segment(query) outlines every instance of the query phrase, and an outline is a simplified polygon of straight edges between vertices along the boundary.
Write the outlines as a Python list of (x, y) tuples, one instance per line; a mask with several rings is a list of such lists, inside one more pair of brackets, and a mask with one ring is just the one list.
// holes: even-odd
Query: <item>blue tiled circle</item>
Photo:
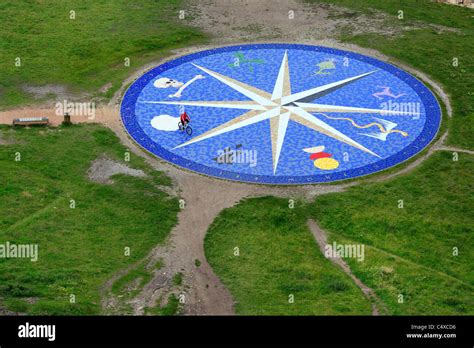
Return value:
[[(413, 76), (394, 66), (376, 59), (355, 53), (320, 46), (281, 44), (257, 44), (217, 48), (187, 55), (165, 63), (149, 71), (136, 80), (127, 91), (121, 104), (121, 117), (126, 130), (135, 141), (148, 151), (176, 165), (199, 173), (231, 180), (269, 184), (307, 184), (329, 182), (358, 177), (383, 170), (406, 160), (423, 150), (435, 137), (440, 125), (441, 113), (438, 102), (429, 89)], [(193, 101), (249, 101), (251, 100), (192, 64), (206, 68), (271, 94), (276, 80), (285, 51), (287, 52), (292, 94), (376, 70), (372, 74), (306, 103), (313, 103), (375, 109), (416, 106), (420, 116), (367, 114), (363, 113), (311, 113), (317, 118), (374, 152), (377, 156), (371, 154), (297, 123), (290, 119), (276, 170), (273, 166), (269, 119), (182, 147), (178, 146), (210, 130), (243, 114), (249, 110), (215, 108), (199, 106), (186, 106), (186, 112), (190, 115), (193, 133), (190, 137), (181, 131), (157, 129), (150, 123), (156, 116), (167, 115), (176, 119), (180, 114), (179, 105), (157, 104), (148, 102)], [(326, 170), (316, 167), (303, 149), (323, 145), (325, 149), (340, 164), (336, 169)], [(224, 148), (255, 153), (256, 162), (230, 163), (219, 163), (216, 159)], [(203, 79), (196, 80), (183, 91), (181, 97), (169, 97), (178, 91), (178, 87), (156, 88), (153, 83), (160, 78), (170, 78), (184, 83), (199, 74), (204, 75)], [(381, 123), (380, 119), (397, 125), (392, 128), (401, 132), (387, 135), (383, 140), (383, 131), (372, 123)], [(373, 96), (388, 85), (392, 94)], [(242, 59), (240, 64), (234, 64), (236, 59)], [(386, 132), (388, 123), (384, 123)]]

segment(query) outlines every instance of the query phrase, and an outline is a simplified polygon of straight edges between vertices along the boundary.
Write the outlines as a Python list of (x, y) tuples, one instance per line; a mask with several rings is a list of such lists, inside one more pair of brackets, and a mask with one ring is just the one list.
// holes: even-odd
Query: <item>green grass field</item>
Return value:
[[(344, 274), (340, 269), (334, 267), (320, 252), (313, 237), (306, 226), (306, 216), (297, 209), (288, 209), (288, 200), (266, 197), (247, 200), (235, 207), (224, 210), (210, 228), (205, 240), (206, 257), (214, 270), (229, 289), (237, 302), (236, 307), (237, 314), (250, 315), (303, 315), (370, 314), (371, 310), (370, 304), (359, 289)], [(290, 302), (290, 295), (294, 295), (294, 303)], [(237, 247), (239, 255), (234, 255)]]
[[(164, 57), (170, 49), (182, 46), (191, 42), (196, 43), (202, 42), (203, 36), (194, 28), (185, 27), (180, 21), (178, 17), (182, 1), (174, 0), (158, 0), (154, 1), (142, 0), (133, 1), (117, 0), (111, 1), (83, 0), (79, 1), (64, 0), (60, 1), (1, 1), (0, 6), (0, 15), (3, 23), (0, 29), (0, 70), (2, 74), (0, 81), (0, 108), (14, 107), (27, 103), (43, 102), (55, 95), (46, 95), (39, 99), (25, 92), (24, 86), (42, 86), (48, 84), (65, 86), (73, 94), (87, 93), (101, 100), (107, 100), (117, 91), (124, 79), (147, 62)], [(113, 85), (105, 92), (99, 92), (100, 88), (109, 83)], [(21, 66), (15, 66), (17, 57), (21, 59)], [(75, 19), (70, 19), (71, 11), (75, 11)], [(125, 66), (125, 61), (129, 57), (130, 66)]]
[[(170, 185), (170, 179), (146, 165), (142, 159), (133, 155), (130, 162), (123, 162), (126, 150), (112, 132), (100, 126), (86, 125), (49, 129), (38, 128), (14, 130), (7, 127), (1, 128), (1, 137), (15, 143), (0, 146), (0, 212), (0, 238), (2, 243), (39, 244), (39, 260), (33, 263), (28, 259), (0, 259), (0, 296), (8, 309), (31, 314), (101, 314), (99, 290), (103, 283), (119, 270), (143, 258), (154, 245), (163, 241), (176, 222), (178, 202), (158, 189), (155, 185)], [(142, 178), (119, 175), (113, 177), (114, 183), (110, 185), (91, 182), (86, 174), (91, 162), (103, 154), (111, 158), (147, 172), (148, 177)], [(76, 296), (76, 304), (69, 303), (71, 293)], [(71, 198), (77, 203), (74, 210), (69, 207)], [(125, 247), (130, 248), (130, 256), (125, 256)], [(21, 156), (21, 161), (14, 161), (18, 152)], [(134, 271), (131, 276), (144, 274)], [(30, 304), (32, 298), (38, 299)]]

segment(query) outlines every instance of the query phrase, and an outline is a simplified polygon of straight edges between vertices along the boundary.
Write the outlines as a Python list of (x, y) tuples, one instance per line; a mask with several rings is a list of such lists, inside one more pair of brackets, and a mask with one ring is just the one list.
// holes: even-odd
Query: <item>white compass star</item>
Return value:
[(252, 100), (246, 101), (149, 101), (145, 103), (167, 104), (210, 107), (240, 109), (251, 110), (229, 121), (203, 133), (184, 143), (177, 146), (179, 148), (235, 130), (268, 119), (270, 124), (273, 164), (273, 172), (276, 173), (279, 159), (289, 121), (293, 121), (375, 156), (381, 157), (313, 115), (309, 112), (365, 113), (391, 115), (415, 115), (416, 113), (331, 105), (318, 104), (310, 102), (375, 72), (373, 71), (328, 84), (292, 94), (290, 80), (287, 50), (285, 52), (272, 94), (266, 92), (203, 67), (193, 64), (196, 67)]

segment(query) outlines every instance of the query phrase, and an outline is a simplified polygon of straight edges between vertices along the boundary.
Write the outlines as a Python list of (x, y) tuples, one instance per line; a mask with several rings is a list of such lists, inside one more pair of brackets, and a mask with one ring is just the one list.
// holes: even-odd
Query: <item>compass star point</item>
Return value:
[(175, 147), (177, 149), (244, 127), (269, 119), (272, 149), (273, 174), (276, 174), (278, 163), (280, 158), (287, 129), (290, 120), (363, 151), (379, 158), (381, 157), (310, 113), (311, 111), (340, 112), (358, 113), (363, 112), (382, 113), (384, 110), (369, 109), (330, 105), (326, 105), (310, 103), (311, 101), (376, 72), (375, 70), (349, 78), (296, 93), (291, 92), (290, 74), (288, 60), (288, 51), (285, 50), (272, 93), (269, 93), (194, 63), (192, 65), (249, 98), (249, 101), (213, 101), (149, 102), (161, 104), (176, 104), (224, 108), (245, 109), (250, 110), (235, 118), (209, 130)]

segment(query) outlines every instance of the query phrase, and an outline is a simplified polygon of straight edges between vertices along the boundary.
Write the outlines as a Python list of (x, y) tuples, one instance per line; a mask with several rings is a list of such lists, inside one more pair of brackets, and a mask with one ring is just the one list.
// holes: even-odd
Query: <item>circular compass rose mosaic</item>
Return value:
[(317, 46), (280, 44), (257, 44), (221, 48), (194, 53), (168, 62), (151, 70), (135, 81), (127, 91), (121, 104), (121, 115), (123, 123), (130, 136), (145, 149), (171, 163), (204, 174), (232, 180), (270, 184), (298, 184), (328, 182), (362, 176), (391, 167), (415, 155), (430, 143), (437, 133), (441, 118), (440, 107), (434, 95), (417, 79), (396, 67), (373, 58), (350, 52)]

